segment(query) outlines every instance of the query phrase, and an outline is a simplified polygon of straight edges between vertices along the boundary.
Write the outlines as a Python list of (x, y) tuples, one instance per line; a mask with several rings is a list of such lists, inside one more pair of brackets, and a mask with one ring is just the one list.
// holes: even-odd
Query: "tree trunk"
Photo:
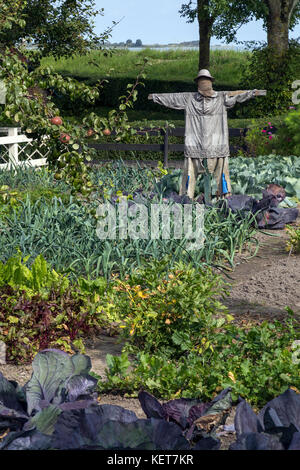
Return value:
[(214, 19), (210, 16), (209, 12), (210, 0), (197, 0), (197, 14), (199, 26), (199, 69), (209, 69), (210, 63), (210, 44)]
[(266, 0), (269, 11), (267, 18), (267, 31), (268, 47), (274, 50), (281, 58), (288, 49), (289, 45), (289, 28), (292, 14), (294, 10), (299, 2), (299, 0)]
[(211, 32), (211, 28), (207, 21), (199, 21), (199, 38), (200, 36), (199, 43), (199, 70), (202, 69), (209, 69), (210, 65), (210, 52)]

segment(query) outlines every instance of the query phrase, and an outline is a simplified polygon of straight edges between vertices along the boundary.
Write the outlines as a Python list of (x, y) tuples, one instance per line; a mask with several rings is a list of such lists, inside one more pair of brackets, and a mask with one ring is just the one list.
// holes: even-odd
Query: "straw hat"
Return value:
[(202, 77), (211, 79), (213, 82), (215, 79), (215, 78), (211, 76), (210, 72), (206, 69), (201, 69), (198, 74), (196, 78), (193, 80), (196, 81), (200, 78)]

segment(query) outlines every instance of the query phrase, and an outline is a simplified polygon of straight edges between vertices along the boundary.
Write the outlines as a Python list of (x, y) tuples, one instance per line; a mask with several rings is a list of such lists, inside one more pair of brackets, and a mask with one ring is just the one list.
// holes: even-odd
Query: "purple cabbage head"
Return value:
[(229, 449), (234, 450), (300, 450), (300, 395), (288, 388), (284, 393), (267, 403), (257, 416), (250, 406), (245, 400), (241, 400), (236, 409), (235, 422), (235, 428), (237, 435), (237, 441)]

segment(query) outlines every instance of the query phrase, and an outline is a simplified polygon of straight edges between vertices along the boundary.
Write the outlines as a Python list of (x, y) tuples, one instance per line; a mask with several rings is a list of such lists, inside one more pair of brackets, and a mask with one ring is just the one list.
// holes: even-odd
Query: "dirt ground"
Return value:
[[(285, 307), (288, 306), (300, 317), (300, 255), (289, 255), (285, 249), (288, 234), (283, 230), (269, 231), (273, 236), (260, 232), (256, 235), (261, 245), (256, 257), (246, 261), (243, 255), (236, 259), (238, 263), (234, 271), (228, 273), (232, 279), (224, 278), (229, 283), (230, 296), (222, 301), (238, 323), (255, 322), (259, 323), (263, 320), (283, 319), (287, 314)], [(91, 357), (93, 371), (105, 379), (106, 357), (107, 352), (115, 355), (121, 352), (122, 346), (115, 338), (103, 335), (95, 340), (86, 342), (86, 354)], [(115, 404), (134, 411), (140, 419), (145, 417), (137, 399), (123, 397), (115, 395), (101, 395), (100, 404)], [(31, 376), (31, 366), (15, 366), (7, 363), (6, 365), (0, 365), (0, 370), (6, 378), (17, 381), (22, 386)], [(221, 433), (222, 449), (226, 449), (235, 438), (233, 432), (225, 432), (220, 428)], [(231, 413), (226, 422), (226, 426), (233, 425), (233, 414)], [(300, 225), (300, 216), (295, 224)]]

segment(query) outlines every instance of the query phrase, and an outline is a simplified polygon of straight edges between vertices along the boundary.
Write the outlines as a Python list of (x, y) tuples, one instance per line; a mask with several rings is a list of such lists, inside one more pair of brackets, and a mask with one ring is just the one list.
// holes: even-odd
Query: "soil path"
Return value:
[[(282, 319), (288, 315), (284, 307), (289, 306), (296, 314), (300, 316), (300, 255), (293, 255), (289, 256), (285, 248), (288, 235), (283, 229), (276, 231), (269, 231), (273, 236), (258, 231), (256, 236), (260, 243), (260, 247), (257, 256), (247, 261), (242, 255), (236, 260), (238, 264), (233, 272), (229, 273), (231, 280), (224, 278), (230, 285), (230, 296), (222, 300), (237, 322), (246, 323), (250, 321), (259, 323), (263, 320)], [(86, 354), (90, 356), (92, 363), (92, 370), (105, 379), (106, 354), (121, 354), (122, 346), (115, 337), (101, 336), (93, 341), (86, 341)], [(32, 370), (31, 365), (25, 366), (6, 365), (0, 365), (0, 370), (6, 378), (17, 381), (21, 386), (30, 378)], [(122, 406), (135, 412), (140, 417), (145, 417), (137, 399), (128, 398), (112, 395), (103, 395), (99, 402)], [(300, 216), (297, 221), (297, 225), (300, 226)]]
[[(232, 280), (224, 279), (231, 283), (230, 292), (230, 296), (222, 301), (237, 319), (246, 318), (259, 321), (265, 320), (280, 319), (287, 315), (285, 307), (289, 307), (293, 310), (295, 314), (300, 315), (300, 255), (289, 255), (286, 249), (286, 243), (289, 237), (285, 230), (279, 230), (270, 232), (271, 236), (258, 231), (256, 237), (260, 243), (260, 247), (257, 256), (247, 261), (240, 259), (233, 273), (229, 273)], [(300, 225), (300, 219), (298, 221)]]

